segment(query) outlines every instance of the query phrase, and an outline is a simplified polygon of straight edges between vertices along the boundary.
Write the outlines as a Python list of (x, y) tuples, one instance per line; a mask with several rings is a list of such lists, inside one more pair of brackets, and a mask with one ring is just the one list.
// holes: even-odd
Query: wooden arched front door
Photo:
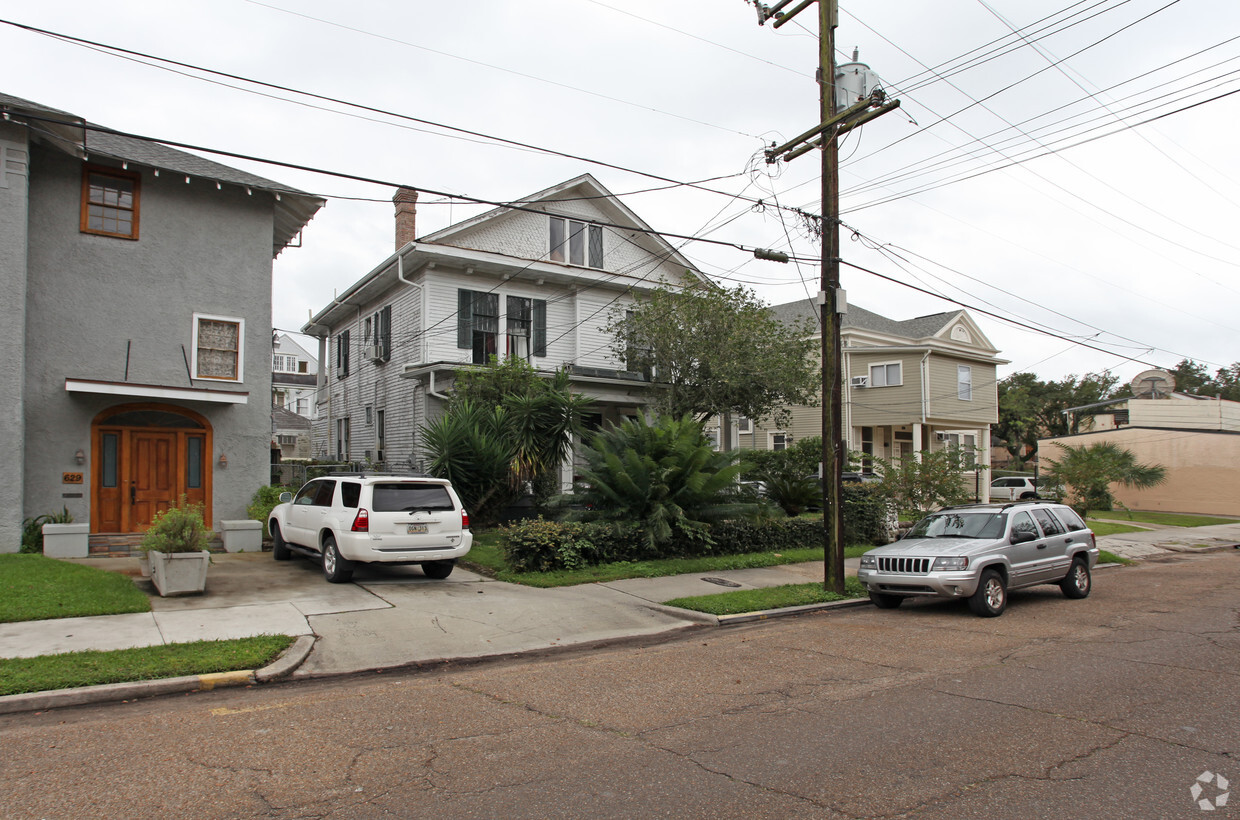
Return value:
[(188, 502), (204, 505), (204, 521), (211, 525), (210, 493), (212, 440), (210, 423), (199, 414), (181, 407), (159, 404), (131, 404), (110, 408), (97, 416), (92, 425), (92, 471), (91, 532), (102, 533), (142, 532), (148, 527), (155, 514), (175, 505), (183, 495)]

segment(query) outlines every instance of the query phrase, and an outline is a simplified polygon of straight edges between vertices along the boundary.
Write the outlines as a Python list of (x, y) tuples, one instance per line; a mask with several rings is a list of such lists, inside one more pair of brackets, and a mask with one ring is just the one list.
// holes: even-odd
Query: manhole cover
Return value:
[(701, 580), (710, 583), (726, 587), (737, 588), (741, 587), (741, 584), (722, 578), (711, 577), (702, 577)]

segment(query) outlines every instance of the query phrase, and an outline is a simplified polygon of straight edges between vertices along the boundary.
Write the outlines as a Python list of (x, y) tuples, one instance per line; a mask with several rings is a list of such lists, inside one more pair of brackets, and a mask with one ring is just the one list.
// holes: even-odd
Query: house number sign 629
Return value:
[(82, 484), (84, 480), (83, 472), (64, 472), (62, 475), (62, 483), (67, 484)]

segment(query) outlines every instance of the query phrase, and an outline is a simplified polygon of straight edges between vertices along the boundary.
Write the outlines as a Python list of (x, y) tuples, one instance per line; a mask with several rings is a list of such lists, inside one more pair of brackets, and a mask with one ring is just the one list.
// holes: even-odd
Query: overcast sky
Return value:
[[(817, 123), (817, 7), (775, 31), (745, 0), (482, 0), (460, 4), (366, 0), (184, 0), (48, 1), (10, 5), (5, 20), (580, 157), (552, 156), (381, 114), (134, 60), (0, 24), (0, 90), (130, 132), (486, 200), (507, 202), (589, 171), (656, 229), (817, 258), (818, 248), (791, 207), (820, 214), (817, 152), (785, 165), (764, 163), (761, 150)], [(1212, 370), (1239, 360), (1240, 160), (1235, 129), (1240, 106), (1240, 3), (1211, 0), (944, 0), (854, 0), (841, 5), (837, 60), (849, 60), (854, 47), (903, 106), (847, 136), (841, 143), (842, 259), (895, 281), (845, 265), (841, 273), (849, 302), (900, 320), (958, 307), (925, 291), (964, 302), (1009, 364), (999, 375), (1025, 370), (1046, 378), (1109, 370), (1125, 380), (1152, 365), (1168, 367), (1189, 356)], [(393, 251), (391, 188), (231, 159), (216, 159), (330, 199), (303, 234), (304, 247), (285, 250), (274, 265), (275, 327), (292, 330)], [(772, 305), (818, 292), (819, 267), (754, 260), (751, 251), (690, 241), (681, 251), (721, 284), (746, 284)], [(419, 204), (419, 234), (428, 233), (483, 210), (424, 193)], [(706, 185), (721, 193), (689, 189), (633, 172)], [(1047, 336), (981, 313), (981, 309), (1051, 332)]]

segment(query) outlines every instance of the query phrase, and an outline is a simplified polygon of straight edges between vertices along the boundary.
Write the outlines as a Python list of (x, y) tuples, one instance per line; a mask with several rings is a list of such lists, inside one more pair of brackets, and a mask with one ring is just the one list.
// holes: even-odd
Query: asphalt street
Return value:
[(1099, 571), (1089, 599), (1068, 601), (1053, 586), (1016, 593), (1000, 619), (976, 619), (962, 603), (916, 603), (891, 612), (861, 607), (723, 628), (704, 625), (601, 647), (550, 649), (499, 661), (454, 661), (422, 668), (1, 716), (0, 818), (771, 817), (1035, 818), (1040, 817), (1228, 817), (1238, 810), (1222, 803), (1220, 783), (1240, 777), (1240, 727), (1235, 707), (1240, 655), (1240, 551), (1227, 550)]

